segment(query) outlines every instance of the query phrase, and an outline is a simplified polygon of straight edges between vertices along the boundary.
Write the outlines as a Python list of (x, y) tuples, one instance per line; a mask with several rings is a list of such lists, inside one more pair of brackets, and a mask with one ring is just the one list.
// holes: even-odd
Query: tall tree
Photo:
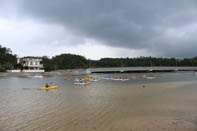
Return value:
[(0, 72), (4, 72), (8, 69), (13, 69), (17, 62), (17, 60), (16, 55), (13, 55), (12, 52), (10, 48), (2, 47), (0, 44)]

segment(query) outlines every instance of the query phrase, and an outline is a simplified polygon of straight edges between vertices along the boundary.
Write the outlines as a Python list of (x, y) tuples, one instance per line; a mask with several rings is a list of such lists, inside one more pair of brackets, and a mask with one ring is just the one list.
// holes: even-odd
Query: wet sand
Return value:
[[(132, 84), (125, 86), (117, 86), (89, 87), (73, 88), (68, 91), (63, 88), (58, 89), (59, 93), (58, 95), (53, 92), (47, 92), (48, 96), (46, 96), (46, 92), (38, 92), (42, 94), (34, 100), (29, 101), (24, 107), (15, 105), (16, 110), (8, 109), (7, 114), (0, 112), (1, 119), (0, 120), (0, 129), (9, 131), (16, 130), (44, 130), (77, 131), (197, 131), (197, 94), (196, 96), (197, 89), (197, 81), (193, 81), (172, 82), (162, 83), (138, 84)], [(43, 100), (38, 103), (37, 100)]]
[(114, 124), (115, 126), (111, 128), (111, 130), (116, 131), (196, 131), (197, 129), (197, 125), (191, 122), (179, 119), (167, 117), (135, 117), (133, 118), (127, 118), (119, 121), (115, 124)]

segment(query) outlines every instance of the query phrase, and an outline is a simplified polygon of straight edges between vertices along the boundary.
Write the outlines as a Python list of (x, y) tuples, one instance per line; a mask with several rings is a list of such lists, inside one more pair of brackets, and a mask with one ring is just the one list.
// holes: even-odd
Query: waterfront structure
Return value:
[(91, 68), (87, 69), (86, 73), (87, 72), (92, 73), (107, 73), (112, 72), (110, 73), (117, 72), (122, 72), (122, 70), (125, 72), (169, 72), (184, 71), (197, 71), (197, 67), (193, 66), (195, 67), (189, 67), (179, 66), (175, 67), (177, 66), (165, 67), (160, 66), (156, 67), (153, 66), (149, 67), (113, 67), (109, 68), (111, 67), (101, 68)]
[(43, 58), (37, 57), (24, 57), (22, 58), (18, 58), (17, 60), (17, 64), (21, 64), (23, 66), (24, 70), (21, 72), (44, 72), (43, 68), (42, 59)]

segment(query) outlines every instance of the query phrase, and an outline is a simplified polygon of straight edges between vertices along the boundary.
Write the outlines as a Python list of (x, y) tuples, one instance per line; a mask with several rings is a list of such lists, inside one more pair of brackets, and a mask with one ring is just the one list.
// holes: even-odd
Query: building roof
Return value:
[(30, 56), (25, 56), (27, 57), (23, 57), (20, 59), (29, 58), (38, 59), (42, 59), (42, 57), (38, 57)]

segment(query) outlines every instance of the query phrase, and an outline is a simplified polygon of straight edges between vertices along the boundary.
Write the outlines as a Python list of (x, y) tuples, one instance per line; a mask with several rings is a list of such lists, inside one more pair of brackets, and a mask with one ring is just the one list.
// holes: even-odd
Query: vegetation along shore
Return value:
[[(179, 58), (181, 59), (175, 58), (162, 58), (150, 57), (126, 58), (103, 58), (99, 60), (91, 60), (79, 55), (71, 54), (61, 54), (51, 58), (44, 56), (40, 57), (43, 61), (44, 70), (47, 72), (50, 71), (60, 70), (75, 69), (100, 68), (98, 67), (136, 67), (141, 66), (139, 67), (156, 66), (167, 66), (165, 67), (172, 66), (170, 67), (175, 66), (179, 67), (180, 66), (188, 66), (190, 67), (197, 66), (197, 57), (189, 58)], [(17, 55), (12, 53), (11, 49), (4, 47), (3, 48), (0, 44), (0, 72), (6, 72), (6, 70), (15, 69), (24, 69), (26, 68), (19, 64), (17, 64)]]

